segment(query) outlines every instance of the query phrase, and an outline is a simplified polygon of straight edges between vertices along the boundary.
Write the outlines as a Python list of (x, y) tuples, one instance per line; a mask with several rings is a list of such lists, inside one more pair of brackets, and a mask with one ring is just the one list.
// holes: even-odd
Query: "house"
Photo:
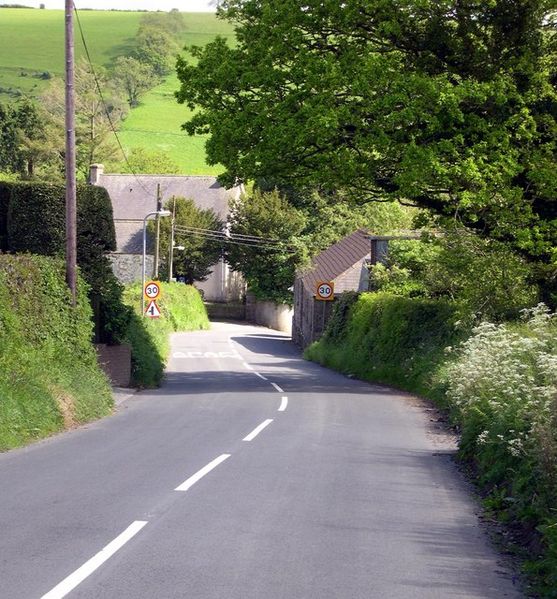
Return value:
[(386, 243), (382, 241), (371, 241), (369, 233), (364, 230), (358, 230), (322, 252), (314, 259), (310, 268), (297, 276), (294, 286), (294, 308), (292, 330), (293, 341), (301, 347), (306, 347), (321, 336), (332, 311), (333, 302), (316, 299), (317, 289), (321, 283), (333, 283), (335, 296), (346, 291), (367, 291), (369, 287), (369, 264), (383, 258), (386, 251)]
[[(107, 190), (112, 201), (117, 247), (115, 252), (110, 256), (116, 276), (123, 284), (141, 280), (142, 268), (143, 234), (143, 221), (146, 215), (157, 210), (157, 188), (160, 184), (163, 204), (172, 196), (193, 199), (198, 207), (204, 209), (212, 209), (225, 223), (229, 213), (229, 200), (238, 198), (243, 190), (238, 186), (228, 191), (218, 183), (216, 177), (204, 176), (105, 174), (103, 165), (91, 165), (89, 183), (103, 187)], [(207, 301), (221, 302), (238, 300), (243, 292), (243, 283), (236, 273), (231, 272), (227, 264), (221, 260), (214, 267), (207, 281), (195, 284), (203, 293)], [(153, 275), (154, 259), (150, 253), (146, 259), (147, 278)]]

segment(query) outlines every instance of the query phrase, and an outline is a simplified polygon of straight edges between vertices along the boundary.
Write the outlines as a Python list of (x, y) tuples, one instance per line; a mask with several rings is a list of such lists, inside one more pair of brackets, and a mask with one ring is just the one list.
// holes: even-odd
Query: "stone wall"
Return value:
[[(120, 282), (124, 284), (134, 283), (142, 280), (142, 256), (134, 254), (108, 254), (112, 264), (113, 272)], [(154, 270), (154, 257), (151, 255), (146, 255), (146, 275), (147, 279), (151, 278)]]
[(129, 345), (115, 345), (111, 346), (104, 344), (97, 344), (95, 347), (97, 352), (98, 360), (101, 367), (111, 382), (112, 386), (123, 387), (129, 387), (131, 380), (131, 349)]
[(274, 302), (256, 300), (252, 295), (248, 294), (246, 302), (246, 320), (280, 331), (284, 332), (290, 335), (292, 334), (292, 322), (293, 312), (292, 307), (286, 304), (278, 304)]

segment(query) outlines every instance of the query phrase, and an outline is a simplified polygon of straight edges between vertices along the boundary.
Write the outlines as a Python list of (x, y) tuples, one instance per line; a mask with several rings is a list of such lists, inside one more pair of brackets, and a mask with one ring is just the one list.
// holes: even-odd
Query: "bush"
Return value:
[(5, 252), (8, 248), (7, 226), (8, 222), (8, 211), (11, 192), (11, 184), (0, 181), (0, 252)]
[(372, 278), (377, 290), (413, 297), (444, 298), (458, 301), (465, 311), (486, 319), (498, 321), (518, 317), (521, 309), (537, 305), (539, 291), (534, 283), (532, 267), (503, 243), (482, 238), (463, 228), (445, 229), (443, 236), (436, 238), (425, 238), (420, 241), (395, 241), (390, 244), (387, 265), (377, 264), (372, 269)]
[(98, 366), (95, 351), (90, 341), (92, 332), (91, 311), (86, 295), (87, 287), (79, 276), (77, 306), (72, 308), (65, 280), (63, 263), (55, 259), (38, 256), (0, 256), (0, 450), (5, 450), (45, 436), (70, 426), (109, 414), (112, 403), (111, 389), (106, 378)]
[[(98, 342), (117, 343), (123, 338), (129, 318), (129, 312), (123, 305), (121, 299), (122, 290), (114, 275), (106, 253), (115, 250), (116, 243), (111, 200), (105, 188), (81, 184), (77, 191), (77, 260), (83, 276), (90, 288), (90, 299), (93, 307), (96, 326), (95, 335)], [(25, 252), (53, 256), (63, 256), (65, 251), (65, 189), (60, 185), (44, 183), (11, 183), (0, 186), (0, 198), (10, 190), (7, 226), (8, 241), (6, 249), (15, 252)]]
[(555, 507), (557, 503), (557, 319), (541, 304), (537, 309), (526, 311), (525, 323), (512, 325), (483, 323), (474, 329), (473, 334), (459, 349), (455, 361), (447, 366), (440, 377), (446, 386), (449, 405), (462, 432), (460, 447), (462, 455), (476, 465), (481, 481), (489, 492), (491, 506), (509, 521), (521, 522), (526, 529), (542, 531), (545, 557), (536, 567), (548, 588), (557, 589), (557, 537), (553, 531), (557, 526)]
[(126, 340), (132, 347), (132, 375), (134, 384), (140, 387), (154, 387), (159, 385), (163, 375), (164, 365), (167, 360), (170, 346), (169, 341), (169, 334), (173, 332), (208, 329), (210, 325), (205, 308), (199, 293), (194, 287), (178, 283), (160, 283), (162, 291), (161, 298), (157, 302), (161, 311), (161, 319), (142, 318), (140, 305), (141, 293), (141, 284), (136, 284), (129, 286), (125, 289), (124, 298), (125, 304), (134, 310), (126, 336)]

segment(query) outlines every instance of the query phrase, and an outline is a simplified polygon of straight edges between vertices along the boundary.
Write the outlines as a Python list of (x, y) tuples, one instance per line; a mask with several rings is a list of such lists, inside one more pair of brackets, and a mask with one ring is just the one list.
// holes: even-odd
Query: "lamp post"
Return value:
[(142, 263), (142, 274), (141, 297), (141, 306), (142, 316), (144, 316), (145, 310), (145, 298), (144, 294), (146, 275), (146, 231), (147, 221), (150, 217), (154, 216), (163, 217), (170, 216), (171, 212), (168, 210), (160, 210), (148, 213), (143, 220), (143, 240)]

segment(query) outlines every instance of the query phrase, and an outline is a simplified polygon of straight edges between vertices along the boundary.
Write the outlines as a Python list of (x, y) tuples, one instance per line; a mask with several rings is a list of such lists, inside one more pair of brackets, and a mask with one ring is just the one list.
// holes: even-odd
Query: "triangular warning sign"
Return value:
[(145, 316), (152, 318), (158, 318), (162, 315), (161, 314), (160, 310), (155, 300), (151, 300), (153, 301), (150, 301), (145, 311)]

